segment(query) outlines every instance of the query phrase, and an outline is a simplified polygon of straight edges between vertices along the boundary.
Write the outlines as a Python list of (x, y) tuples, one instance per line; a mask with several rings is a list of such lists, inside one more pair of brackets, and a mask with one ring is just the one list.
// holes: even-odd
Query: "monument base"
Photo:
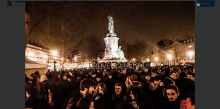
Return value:
[(97, 62), (106, 62), (104, 63), (108, 62), (112, 62), (110, 63), (116, 62), (120, 63), (121, 62), (127, 62), (127, 60), (125, 59), (116, 60), (112, 59), (102, 59)]

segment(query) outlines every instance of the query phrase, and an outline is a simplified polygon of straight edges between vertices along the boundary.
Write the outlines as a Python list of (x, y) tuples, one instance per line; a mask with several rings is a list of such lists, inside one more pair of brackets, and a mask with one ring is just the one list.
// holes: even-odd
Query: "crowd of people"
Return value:
[(40, 109), (180, 109), (182, 101), (188, 101), (192, 109), (196, 108), (195, 107), (195, 74), (194, 67), (184, 65), (186, 66), (161, 66), (145, 68), (137, 67), (139, 68), (107, 69), (94, 69), (90, 68), (86, 69), (75, 69), (67, 71), (61, 71), (57, 72), (49, 71), (44, 74), (41, 74), (37, 71), (31, 74), (31, 80), (25, 73), (25, 108)]

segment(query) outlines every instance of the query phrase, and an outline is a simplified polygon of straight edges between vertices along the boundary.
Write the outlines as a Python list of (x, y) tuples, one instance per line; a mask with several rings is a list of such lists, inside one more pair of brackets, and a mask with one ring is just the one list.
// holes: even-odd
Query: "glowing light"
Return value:
[(77, 61), (77, 57), (75, 55), (75, 61)]
[(150, 66), (154, 66), (154, 63), (151, 63)]
[(48, 56), (46, 55), (44, 55), (44, 58), (48, 58)]
[(193, 46), (190, 46), (192, 45), (188, 46), (190, 48)]
[(32, 53), (29, 53), (29, 56), (34, 56), (34, 53), (30, 52)]
[(169, 53), (167, 56), (170, 60), (171, 56)]
[(147, 62), (149, 62), (149, 59), (147, 59)]
[(158, 58), (156, 56), (155, 59), (157, 63)]
[(57, 53), (58, 52), (54, 51), (51, 53), (55, 56)]
[(60, 59), (63, 60), (63, 58)]
[(135, 59), (132, 60), (135, 61)]
[(192, 56), (193, 54), (193, 52), (191, 51), (187, 53), (189, 54), (187, 55)]

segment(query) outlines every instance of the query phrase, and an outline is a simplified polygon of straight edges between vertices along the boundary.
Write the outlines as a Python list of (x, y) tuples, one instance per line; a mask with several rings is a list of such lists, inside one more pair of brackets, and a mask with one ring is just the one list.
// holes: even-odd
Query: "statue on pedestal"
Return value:
[(109, 33), (114, 33), (114, 28), (113, 24), (114, 22), (112, 17), (110, 16), (108, 16), (109, 21), (109, 25), (108, 30), (111, 32)]
[(109, 27), (108, 25), (109, 34), (108, 32), (107, 37), (116, 36), (116, 34), (114, 32), (114, 27), (113, 23), (114, 23), (113, 19), (110, 15), (108, 16), (109, 22)]

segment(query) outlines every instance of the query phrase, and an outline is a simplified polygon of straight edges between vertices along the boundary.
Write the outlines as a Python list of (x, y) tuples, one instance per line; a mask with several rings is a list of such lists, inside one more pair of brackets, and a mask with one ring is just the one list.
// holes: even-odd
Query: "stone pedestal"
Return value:
[(104, 37), (105, 45), (106, 45), (104, 58), (101, 60), (99, 61), (102, 62), (127, 62), (127, 61), (124, 56), (124, 54), (120, 47), (118, 47), (118, 42), (119, 38), (117, 37), (106, 37), (105, 39)]
[(127, 62), (127, 60), (125, 59), (123, 51), (121, 50), (121, 46), (118, 47), (118, 42), (119, 38), (117, 36), (114, 32), (113, 23), (113, 18), (109, 16), (108, 19), (109, 17), (109, 32), (106, 36), (106, 38), (104, 38), (105, 44), (106, 45), (104, 58), (99, 61), (100, 62)]

